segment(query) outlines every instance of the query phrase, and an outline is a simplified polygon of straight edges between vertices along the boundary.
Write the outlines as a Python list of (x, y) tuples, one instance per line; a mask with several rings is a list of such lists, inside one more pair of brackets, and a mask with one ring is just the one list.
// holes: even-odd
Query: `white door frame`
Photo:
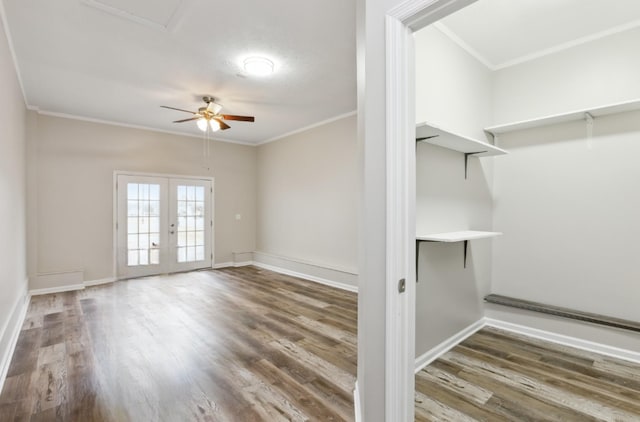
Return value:
[(216, 227), (215, 222), (215, 178), (208, 176), (180, 175), (172, 174), (139, 172), (116, 170), (113, 173), (113, 189), (112, 212), (113, 219), (112, 224), (112, 241), (113, 245), (112, 250), (112, 262), (113, 280), (125, 279), (127, 277), (119, 277), (118, 272), (117, 250), (118, 246), (117, 231), (118, 216), (117, 189), (117, 180), (119, 175), (132, 176), (160, 177), (167, 178), (171, 178), (193, 180), (201, 180), (210, 181), (212, 190), (211, 195), (211, 219), (212, 223), (211, 232), (211, 254), (212, 256), (210, 268), (214, 268), (215, 262), (215, 231)]
[[(472, 3), (477, 0), (408, 0), (387, 12), (386, 23), (386, 174), (387, 181), (386, 214), (386, 308), (385, 317), (386, 325), (385, 356), (385, 421), (414, 421), (415, 329), (415, 182), (415, 81), (413, 33)], [(401, 278), (406, 280), (406, 293), (398, 294), (398, 282)]]

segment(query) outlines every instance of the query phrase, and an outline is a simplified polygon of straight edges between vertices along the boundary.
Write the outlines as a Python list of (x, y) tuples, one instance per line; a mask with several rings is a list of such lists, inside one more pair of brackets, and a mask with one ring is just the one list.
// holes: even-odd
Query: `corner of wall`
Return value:
[(25, 279), (23, 283), (22, 290), (10, 313), (8, 320), (0, 332), (0, 392), (2, 390), (9, 368), (14, 351), (16, 347), (19, 335), (26, 316), (29, 303), (30, 296), (28, 292), (29, 279)]

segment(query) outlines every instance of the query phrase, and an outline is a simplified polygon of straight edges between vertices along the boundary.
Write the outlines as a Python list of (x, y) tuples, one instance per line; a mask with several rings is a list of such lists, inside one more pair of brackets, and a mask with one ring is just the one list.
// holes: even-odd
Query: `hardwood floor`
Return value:
[(231, 269), (196, 272), (118, 282), (74, 292), (33, 297), (27, 315), (0, 399), (0, 421), (217, 421), (354, 420), (352, 393), (356, 371), (357, 323), (357, 298), (354, 294), (252, 267)]
[(636, 421), (640, 421), (640, 366), (627, 362), (491, 328), (485, 328), (452, 349), (416, 375), (416, 421)]

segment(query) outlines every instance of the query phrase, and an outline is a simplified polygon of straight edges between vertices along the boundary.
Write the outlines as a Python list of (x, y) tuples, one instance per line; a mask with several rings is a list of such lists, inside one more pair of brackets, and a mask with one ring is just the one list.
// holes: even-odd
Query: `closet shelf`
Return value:
[(526, 129), (567, 122), (582, 120), (590, 117), (598, 117), (613, 114), (631, 111), (640, 110), (640, 99), (630, 101), (612, 104), (604, 106), (587, 109), (576, 110), (570, 112), (545, 116), (533, 119), (519, 121), (505, 124), (497, 125), (485, 128), (485, 132), (495, 135)]
[(420, 142), (424, 142), (453, 150), (478, 157), (492, 156), (506, 154), (507, 151), (485, 142), (480, 141), (442, 129), (428, 122), (424, 122), (416, 125), (416, 141)]
[(502, 232), (474, 231), (457, 231), (453, 232), (449, 232), (432, 234), (417, 235), (416, 239), (421, 241), (444, 242), (456, 242), (486, 238), (502, 235)]
[(495, 237), (503, 234), (500, 232), (476, 231), (457, 231), (455, 232), (448, 232), (432, 234), (418, 235), (416, 237), (416, 279), (418, 279), (417, 275), (418, 273), (418, 263), (420, 244), (422, 242), (443, 242), (447, 243), (460, 242), (464, 242), (463, 247), (463, 264), (466, 269), (468, 242), (470, 240)]

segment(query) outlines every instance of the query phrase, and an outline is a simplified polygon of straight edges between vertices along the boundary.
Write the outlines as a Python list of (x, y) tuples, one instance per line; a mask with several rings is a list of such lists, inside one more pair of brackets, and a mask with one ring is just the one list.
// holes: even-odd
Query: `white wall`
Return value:
[[(30, 275), (82, 270), (85, 282), (113, 277), (113, 235), (112, 231), (113, 211), (113, 176), (114, 170), (182, 175), (213, 176), (215, 180), (215, 263), (233, 262), (233, 252), (251, 252), (255, 246), (256, 151), (254, 147), (213, 141), (208, 171), (204, 166), (202, 139), (63, 118), (31, 114), (30, 123), (30, 160), (37, 168), (29, 188), (34, 191), (37, 210), (30, 221), (36, 232), (32, 237), (37, 246), (29, 251), (36, 256), (31, 257)], [(31, 289), (58, 287), (31, 282)], [(235, 214), (241, 214), (241, 220), (235, 220)]]
[[(494, 242), (493, 292), (500, 294), (617, 317), (640, 321), (637, 299), (640, 295), (640, 271), (637, 267), (636, 244), (640, 229), (636, 211), (640, 205), (637, 181), (640, 177), (636, 156), (640, 150), (640, 111), (596, 118), (593, 139), (588, 139), (585, 121), (560, 124), (501, 135), (498, 143), (511, 153), (504, 159), (495, 161), (495, 204), (494, 227), (506, 234)], [(640, 41), (640, 29), (634, 29), (496, 72), (494, 78), (494, 124), (502, 123), (640, 98), (640, 61), (636, 48)], [(488, 306), (487, 315), (530, 326), (582, 337), (587, 340), (640, 351), (640, 340), (629, 341), (629, 335), (609, 333), (586, 324), (568, 322), (495, 306)]]
[(640, 282), (640, 269), (637, 264), (637, 240), (640, 236), (640, 221), (637, 216), (640, 205), (640, 170), (636, 158), (640, 151), (640, 112), (630, 112), (595, 119), (593, 139), (587, 139), (585, 122), (574, 122), (523, 131), (500, 137), (501, 146), (511, 151), (507, 160), (496, 161), (495, 195), (496, 203), (494, 220), (496, 229), (505, 231), (504, 237), (496, 240), (494, 247), (494, 293), (623, 318), (640, 322)]
[(415, 42), (416, 78), (416, 123), (427, 121), (445, 129), (480, 140), (486, 140), (486, 136), (482, 130), (491, 120), (492, 72), (432, 25), (414, 33)]
[(26, 121), (26, 109), (2, 22), (0, 19), (0, 86), (2, 90), (0, 97), (0, 220), (3, 226), (0, 238), (0, 383), (7, 364), (8, 353), (12, 337), (19, 321), (27, 288), (26, 255), (26, 139), (25, 131)]
[(357, 275), (357, 203), (356, 116), (350, 116), (259, 146), (257, 153), (258, 206), (257, 251), (291, 260), (335, 269)]
[(640, 27), (610, 36), (531, 61), (496, 71), (494, 75), (493, 100), (493, 125), (528, 119), (640, 98), (640, 79), (637, 74), (640, 67), (640, 56), (637, 52), (640, 41)]
[[(416, 356), (420, 356), (450, 337), (483, 317), (483, 297), (490, 291), (491, 275), (491, 239), (470, 242), (466, 269), (463, 260), (463, 243), (448, 244), (423, 242), (420, 246), (418, 282), (416, 294)], [(416, 122), (427, 121), (452, 131), (481, 140), (487, 140), (482, 129), (491, 122), (491, 71), (434, 27), (427, 27), (415, 33), (416, 65)], [(468, 179), (464, 179), (464, 154), (425, 143), (418, 143), (416, 150), (416, 228), (418, 233), (436, 233), (471, 229), (476, 230), (492, 230), (492, 202), (493, 158), (469, 158)]]

